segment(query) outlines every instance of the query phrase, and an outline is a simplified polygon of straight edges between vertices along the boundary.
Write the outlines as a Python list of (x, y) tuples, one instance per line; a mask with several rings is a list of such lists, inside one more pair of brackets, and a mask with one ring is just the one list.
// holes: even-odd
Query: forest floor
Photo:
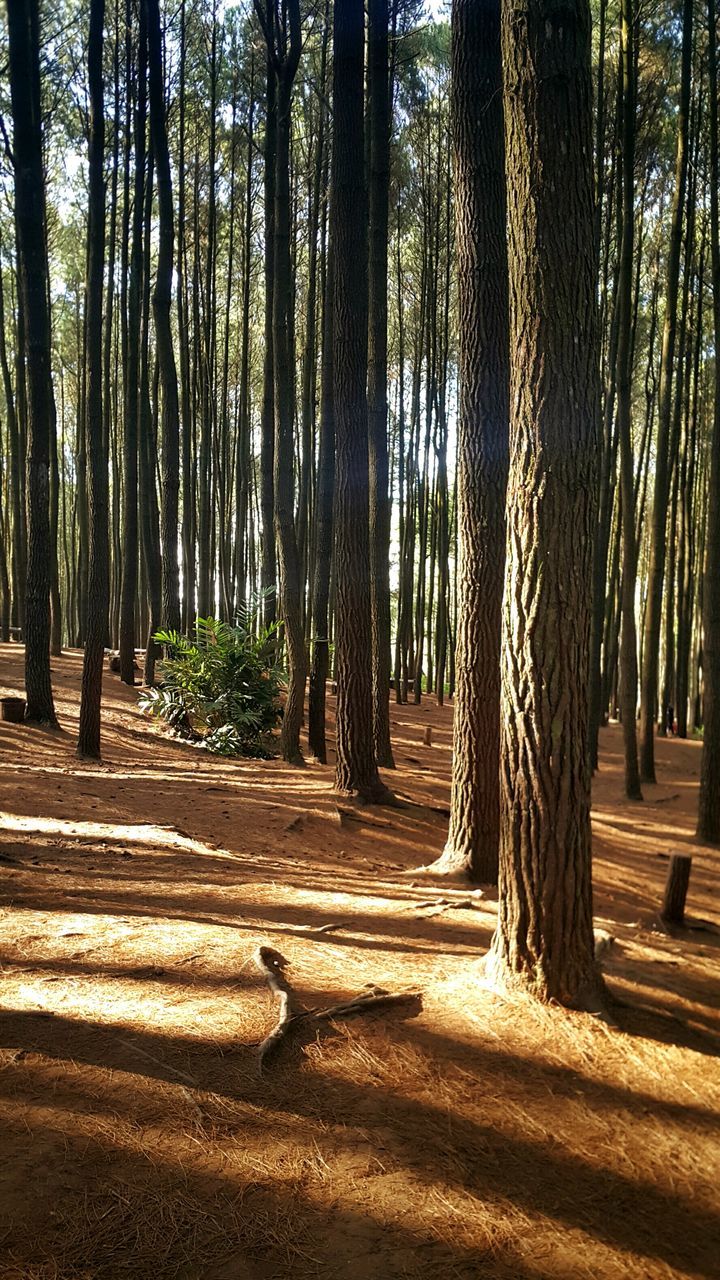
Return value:
[[(693, 842), (700, 750), (698, 742), (659, 741), (659, 781), (637, 805), (623, 799), (620, 731), (607, 728), (594, 792), (595, 924), (617, 939), (602, 960), (611, 992), (621, 1000), (617, 1030), (587, 1016), (493, 996), (478, 981), (478, 963), (493, 930), (495, 901), (411, 873), (441, 850), (448, 820), (452, 707), (391, 707), (397, 768), (390, 781), (405, 807), (360, 810), (333, 797), (330, 766), (218, 760), (170, 738), (137, 711), (135, 693), (105, 675), (103, 764), (79, 763), (74, 755), (82, 656), (74, 651), (52, 662), (62, 733), (0, 724), (0, 1110), (0, 1277), (4, 1280), (305, 1280), (435, 1280), (717, 1277), (720, 1272), (720, 996), (717, 888), (719, 855)], [(276, 1004), (252, 958), (260, 944), (282, 952), (296, 997), (309, 1008), (324, 1007), (373, 985), (418, 998), (372, 1012), (302, 1025), (258, 1071), (258, 1045), (277, 1019)], [(687, 928), (669, 936), (656, 923), (669, 854), (674, 849), (693, 853)], [(22, 650), (0, 646), (0, 692), (22, 692)]]

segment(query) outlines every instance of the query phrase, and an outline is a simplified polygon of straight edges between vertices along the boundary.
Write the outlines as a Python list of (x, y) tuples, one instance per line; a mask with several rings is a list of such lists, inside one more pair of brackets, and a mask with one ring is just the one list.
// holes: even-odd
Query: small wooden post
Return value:
[(671, 856), (660, 919), (671, 924), (682, 925), (684, 918), (684, 911), (689, 882), (692, 860), (691, 855), (673, 854)]
[(426, 725), (424, 733), (424, 745), (428, 746), (432, 745), (432, 725)]

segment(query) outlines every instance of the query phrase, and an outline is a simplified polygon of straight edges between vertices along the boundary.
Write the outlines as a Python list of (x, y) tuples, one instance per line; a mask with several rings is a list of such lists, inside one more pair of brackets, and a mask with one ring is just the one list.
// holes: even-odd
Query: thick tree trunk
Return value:
[(26, 364), (28, 404), (27, 472), (27, 559), (25, 629), (26, 720), (56, 724), (50, 672), (50, 442), (54, 409), (51, 373), (51, 349), (45, 205), (45, 180), (42, 149), (42, 116), (39, 61), (39, 16), (37, 0), (15, 0), (8, 6), (9, 70), (13, 119), (13, 146), (18, 262), (25, 334), (22, 354)]
[(507, 571), (503, 612), (501, 746), (502, 799), (498, 923), (488, 963), (489, 975), (501, 986), (523, 988), (541, 999), (586, 1006), (597, 996), (600, 982), (595, 966), (592, 915), (588, 691), (593, 539), (598, 449), (598, 374), (591, 125), (590, 16), (588, 0), (569, 0), (560, 12), (553, 0), (529, 0), (524, 10), (504, 9), (502, 27), (507, 160), (510, 305), (510, 457), (507, 510)]
[(450, 830), (444, 852), (432, 869), (465, 874), (476, 880), (493, 882), (497, 880), (500, 812), (499, 769), (500, 715), (500, 642), (505, 542), (504, 510), (508, 460), (508, 308), (506, 222), (499, 0), (455, 0), (453, 8), (452, 54), (456, 212), (459, 292), (460, 398), (458, 425), (458, 458), (459, 602)]
[(378, 775), (375, 753), (373, 715), (371, 599), (368, 499), (369, 493), (367, 391), (368, 295), (367, 195), (362, 158), (364, 154), (363, 85), (364, 37), (363, 0), (348, 0), (334, 9), (334, 57), (333, 80), (334, 122), (331, 194), (331, 236), (335, 258), (333, 298), (334, 316), (334, 404), (336, 435), (335, 505), (336, 635), (335, 665), (337, 686), (336, 741), (337, 745), (336, 788), (343, 793), (356, 794), (369, 801), (381, 800), (387, 793)]

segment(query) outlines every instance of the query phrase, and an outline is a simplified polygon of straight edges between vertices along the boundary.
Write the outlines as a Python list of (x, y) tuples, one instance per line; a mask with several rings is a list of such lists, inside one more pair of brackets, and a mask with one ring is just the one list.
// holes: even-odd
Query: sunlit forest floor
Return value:
[[(3, 1280), (115, 1280), (119, 1277), (215, 1280), (551, 1277), (717, 1277), (720, 1263), (720, 999), (717, 890), (718, 856), (692, 841), (700, 751), (697, 742), (659, 742), (660, 781), (639, 805), (623, 799), (619, 729), (604, 730), (594, 809), (597, 926), (617, 939), (603, 959), (620, 1030), (583, 1015), (497, 999), (477, 981), (477, 962), (492, 935), (495, 901), (411, 873), (441, 850), (447, 825), (452, 710), (426, 698), (421, 707), (391, 707), (400, 809), (356, 809), (332, 796), (332, 767), (218, 761), (170, 738), (136, 712), (134, 693), (106, 674), (103, 765), (80, 764), (75, 757), (81, 657), (74, 653), (53, 661), (61, 734), (0, 724), (0, 957), (2, 981), (0, 1020), (0, 1275)], [(358, 994), (368, 983), (420, 999), (298, 1030), (258, 1072), (257, 1046), (277, 1019), (276, 1005), (252, 957), (259, 943), (282, 952), (297, 997), (310, 1009)], [(656, 921), (669, 854), (673, 849), (694, 853), (686, 929), (669, 936)], [(22, 689), (22, 651), (0, 647), (2, 692)]]

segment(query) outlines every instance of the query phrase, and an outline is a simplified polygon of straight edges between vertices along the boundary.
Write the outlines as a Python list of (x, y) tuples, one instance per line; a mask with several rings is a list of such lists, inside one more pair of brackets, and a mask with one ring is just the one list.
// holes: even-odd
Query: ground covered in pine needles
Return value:
[[(397, 768), (391, 780), (403, 808), (357, 809), (333, 797), (331, 767), (221, 761), (173, 740), (137, 713), (134, 693), (106, 674), (104, 764), (80, 764), (75, 757), (81, 657), (74, 652), (52, 662), (62, 733), (0, 724), (0, 1112), (0, 1277), (4, 1280), (304, 1280), (469, 1279), (715, 1277), (720, 1265), (720, 1031), (717, 855), (692, 841), (700, 752), (696, 742), (659, 743), (660, 782), (636, 805), (622, 798), (620, 732), (604, 730), (594, 809), (597, 929), (617, 939), (602, 958), (611, 990), (620, 1000), (617, 1030), (584, 1015), (501, 1000), (481, 988), (475, 969), (493, 929), (495, 901), (411, 873), (440, 852), (447, 824), (452, 710), (434, 704), (391, 708)], [(277, 1005), (253, 959), (260, 945), (281, 953), (298, 1003), (320, 1009), (377, 987), (409, 999), (359, 1014), (301, 1021), (259, 1071), (257, 1046), (276, 1022)], [(669, 936), (656, 923), (668, 856), (675, 849), (694, 855), (686, 928)], [(0, 692), (22, 692), (22, 651), (1, 646)]]

